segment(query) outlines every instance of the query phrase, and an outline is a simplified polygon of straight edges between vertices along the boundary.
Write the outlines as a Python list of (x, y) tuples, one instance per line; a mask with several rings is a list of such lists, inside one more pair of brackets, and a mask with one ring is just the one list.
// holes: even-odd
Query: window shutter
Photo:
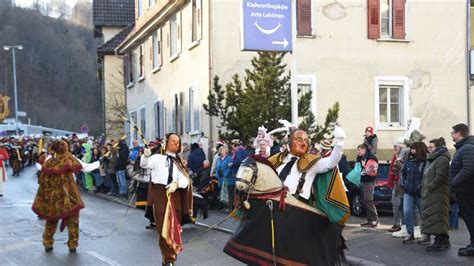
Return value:
[(379, 0), (368, 0), (368, 38), (371, 39), (376, 39), (380, 38), (380, 5)]
[(165, 112), (164, 102), (165, 101), (160, 101), (159, 110), (160, 117), (159, 118), (159, 127), (160, 129), (159, 134), (159, 138), (164, 139), (165, 134), (164, 131)]
[(178, 112), (179, 112), (178, 121), (178, 132), (181, 136), (184, 132), (184, 125), (183, 127), (184, 119), (183, 120), (185, 105), (186, 105), (185, 98), (185, 93), (181, 92), (180, 91), (178, 101), (179, 105)]
[(196, 4), (197, 22), (197, 40), (203, 39), (202, 38), (202, 0), (196, 0)]
[(192, 107), (192, 91), (190, 87), (188, 90), (188, 96), (187, 98), (188, 100), (185, 106), (185, 131), (188, 132), (192, 131), (191, 127), (192, 111), (191, 113)]
[(154, 67), (154, 53), (153, 48), (154, 50), (156, 36), (155, 37), (153, 33), (152, 36), (149, 37), (149, 45), (150, 43), (149, 49), (150, 53), (149, 54), (150, 58), (150, 62), (151, 68), (152, 70)]
[(153, 112), (154, 130), (154, 136), (157, 137), (159, 136), (159, 102), (155, 102), (153, 106)]
[(123, 67), (124, 85), (126, 86), (130, 83), (129, 76), (129, 57), (128, 53), (123, 56)]
[(170, 121), (169, 132), (176, 132), (176, 98), (176, 94), (173, 94), (171, 98), (171, 108)]
[(405, 0), (393, 0), (393, 15), (392, 13), (393, 21), (393, 38), (396, 39), (405, 39)]
[(181, 12), (178, 12), (176, 15), (176, 19), (177, 37), (177, 54), (181, 53), (182, 49), (182, 29), (181, 16)]
[[(147, 138), (146, 123), (146, 110), (147, 109), (143, 108), (140, 111), (140, 130), (144, 137)], [(142, 139), (140, 137), (139, 141), (142, 143)]]
[(298, 0), (297, 3), (297, 31), (298, 35), (306, 36), (310, 36), (312, 34), (311, 23), (311, 0)]
[(193, 116), (194, 121), (193, 122), (193, 130), (200, 130), (200, 106), (199, 104), (200, 92), (198, 84), (194, 85), (192, 90), (193, 92)]

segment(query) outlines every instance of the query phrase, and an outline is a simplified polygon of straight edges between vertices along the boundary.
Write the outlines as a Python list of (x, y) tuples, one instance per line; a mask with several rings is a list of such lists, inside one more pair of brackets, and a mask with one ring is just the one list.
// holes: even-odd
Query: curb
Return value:
[[(135, 206), (126, 202), (121, 201), (115, 197), (99, 193), (89, 194), (91, 193), (84, 192), (89, 195), (90, 195), (119, 204), (124, 206), (127, 207), (135, 208)], [(195, 222), (193, 225), (211, 230), (219, 231), (228, 234), (232, 235), (234, 232), (232, 230), (220, 227), (214, 227), (211, 225), (205, 223), (199, 222)]]
[(214, 230), (222, 232), (230, 235), (234, 234), (234, 230), (233, 232), (232, 230), (220, 227), (212, 227), (211, 225), (204, 223), (199, 222), (195, 222), (194, 225), (197, 225), (195, 226), (206, 228), (210, 230)]

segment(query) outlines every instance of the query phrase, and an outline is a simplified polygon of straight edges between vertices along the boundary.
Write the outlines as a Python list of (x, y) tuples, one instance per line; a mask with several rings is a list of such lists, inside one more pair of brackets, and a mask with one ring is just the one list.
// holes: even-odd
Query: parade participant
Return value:
[[(84, 173), (84, 188), (89, 191), (94, 191), (95, 189), (93, 181), (93, 177), (92, 174), (88, 173)], [(82, 161), (87, 164), (91, 162), (92, 156), (91, 147), (89, 143), (83, 143), (82, 146), (84, 148), (85, 152), (82, 158)]]
[(3, 145), (1, 146), (0, 147), (0, 188), (0, 197), (3, 197), (3, 182), (7, 180), (7, 174), (5, 168), (4, 161), (9, 159), (9, 156), (7, 151)]
[(144, 168), (151, 169), (151, 199), (153, 203), (154, 214), (157, 230), (159, 234), (159, 244), (162, 255), (162, 259), (163, 265), (174, 265), (179, 251), (183, 248), (177, 244), (166, 235), (166, 228), (164, 227), (166, 206), (169, 198), (173, 202), (178, 223), (184, 223), (192, 221), (192, 184), (185, 165), (178, 155), (181, 150), (181, 138), (175, 133), (169, 133), (166, 138), (165, 147), (165, 154), (153, 154), (149, 148), (145, 149), (140, 162), (140, 166)]
[(50, 149), (54, 154), (46, 157), (42, 165), (37, 164), (38, 170), (40, 170), (39, 181), (39, 187), (33, 204), (32, 209), (39, 217), (46, 220), (45, 229), (43, 235), (43, 244), (47, 253), (53, 250), (54, 236), (58, 221), (62, 220), (60, 228), (62, 232), (67, 225), (69, 234), (68, 247), (70, 252), (75, 253), (78, 245), (79, 231), (79, 212), (84, 206), (77, 186), (74, 180), (73, 174), (83, 170), (89, 172), (99, 168), (99, 162), (91, 164), (85, 164), (72, 155), (69, 151), (69, 144), (64, 140), (53, 142)]
[(325, 139), (320, 142), (319, 147), (321, 157), (324, 158), (329, 157), (331, 154), (332, 148), (332, 144), (330, 140)]
[[(329, 157), (323, 158), (309, 153), (309, 139), (307, 133), (302, 130), (295, 130), (290, 134), (288, 143), (289, 149), (270, 157), (269, 160), (276, 169), (280, 178), (288, 188), (290, 193), (294, 195), (297, 199), (319, 209), (327, 214), (329, 221), (343, 224), (349, 217), (349, 210), (347, 198), (343, 184), (337, 172), (337, 166), (342, 154), (345, 136), (344, 130), (340, 127), (336, 126), (334, 132), (334, 137), (335, 145)], [(327, 191), (327, 195), (332, 195), (331, 203), (330, 201), (316, 195), (324, 190)], [(333, 181), (333, 186), (329, 187), (329, 180)]]
[[(269, 157), (271, 152), (271, 148), (273, 147), (273, 137), (269, 134), (267, 134), (267, 130), (263, 125), (260, 127), (258, 127), (257, 137), (254, 139), (253, 143), (253, 147), (255, 150), (255, 154), (258, 155), (263, 156), (268, 158)], [(264, 143), (261, 143), (263, 139)], [(261, 146), (261, 145), (265, 145), (266, 146)]]

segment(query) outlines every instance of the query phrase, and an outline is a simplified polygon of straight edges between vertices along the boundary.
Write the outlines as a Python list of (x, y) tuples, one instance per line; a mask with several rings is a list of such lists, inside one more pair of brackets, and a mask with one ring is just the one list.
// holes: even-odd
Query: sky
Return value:
[[(26, 7), (31, 7), (35, 1), (33, 0), (13, 0), (13, 1), (17, 6)], [(78, 1), (76, 0), (66, 0), (68, 4), (68, 5), (72, 7)], [(51, 2), (50, 1), (50, 0), (40, 0), (45, 3)]]

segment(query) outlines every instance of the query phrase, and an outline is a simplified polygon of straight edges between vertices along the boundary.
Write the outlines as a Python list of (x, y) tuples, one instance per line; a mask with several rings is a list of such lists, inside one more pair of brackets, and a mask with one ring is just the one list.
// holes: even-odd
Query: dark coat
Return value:
[[(370, 160), (373, 160), (378, 163), (378, 160), (376, 156), (371, 153), (372, 152), (367, 151), (365, 155), (361, 157), (362, 156), (358, 156), (356, 160), (356, 161), (361, 163), (363, 167), (364, 168), (365, 168), (365, 165), (361, 162), (364, 161), (366, 165)], [(361, 174), (361, 182), (374, 182), (376, 178), (376, 176), (370, 176), (366, 175), (364, 170), (363, 170)]]
[(372, 155), (376, 155), (377, 151), (378, 138), (376, 134), (373, 134), (373, 135), (369, 137), (365, 137), (364, 140), (364, 144), (367, 148), (367, 149)]
[(429, 164), (426, 168), (422, 183), (422, 233), (427, 234), (448, 234), (449, 229), (448, 225), (449, 209), (450, 208), (449, 201), (448, 179), (450, 156), (446, 148), (442, 148), (429, 156), (428, 159)]
[(192, 149), (187, 159), (188, 167), (193, 173), (197, 173), (202, 167), (203, 163), (205, 159), (205, 154), (203, 150), (197, 145), (197, 148), (192, 148)]
[(469, 136), (459, 141), (455, 144), (456, 152), (451, 163), (451, 167), (449, 172), (450, 188), (453, 192), (460, 194), (474, 194), (474, 136)]
[(124, 142), (120, 142), (119, 147), (119, 154), (117, 162), (116, 169), (117, 171), (126, 170), (129, 158), (129, 150), (127, 146)]
[(404, 164), (401, 174), (402, 181), (401, 185), (405, 193), (412, 196), (417, 196), (421, 197), (421, 189), (424, 171), (426, 167), (427, 163), (426, 161), (416, 161), (413, 157), (409, 157), (411, 158)]

